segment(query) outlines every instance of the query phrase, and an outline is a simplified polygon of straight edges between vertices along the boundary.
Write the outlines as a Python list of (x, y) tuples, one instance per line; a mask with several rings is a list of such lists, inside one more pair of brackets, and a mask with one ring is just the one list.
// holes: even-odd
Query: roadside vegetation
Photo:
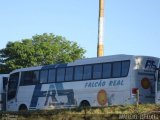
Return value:
[(66, 63), (76, 61), (74, 60), (85, 58), (84, 53), (85, 55), (86, 50), (79, 46), (77, 42), (70, 41), (64, 37), (63, 36), (55, 35), (52, 33), (45, 33), (41, 35), (35, 35), (31, 37), (33, 38), (25, 38), (27, 39), (18, 40), (14, 42), (8, 42), (5, 48), (1, 49), (0, 50), (0, 73), (8, 73), (15, 69), (28, 67), (45, 65), (61, 63)]
[(160, 111), (160, 105), (150, 104), (145, 104), (137, 106), (136, 105), (118, 106), (114, 106), (102, 108), (87, 108), (81, 109), (77, 108), (73, 109), (67, 109), (49, 110), (37, 111), (19, 112), (2, 112), (0, 118), (0, 119), (9, 118), (12, 120), (51, 120), (104, 120), (119, 119), (120, 115), (130, 115), (135, 116), (135, 115), (139, 116), (143, 114), (148, 115), (155, 115), (153, 116), (157, 119), (160, 119), (160, 115), (159, 117)]

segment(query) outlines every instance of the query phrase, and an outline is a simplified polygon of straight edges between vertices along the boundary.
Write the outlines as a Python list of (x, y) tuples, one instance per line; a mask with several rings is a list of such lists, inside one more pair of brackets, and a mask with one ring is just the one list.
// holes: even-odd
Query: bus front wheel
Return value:
[(21, 106), (20, 104), (19, 111), (27, 111), (28, 110), (26, 105), (25, 104), (22, 104)]

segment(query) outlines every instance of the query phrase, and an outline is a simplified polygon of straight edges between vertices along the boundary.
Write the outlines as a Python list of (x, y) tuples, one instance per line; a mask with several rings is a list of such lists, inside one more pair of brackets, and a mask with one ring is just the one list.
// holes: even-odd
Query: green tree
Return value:
[(6, 48), (0, 50), (0, 56), (1, 58), (5, 58), (4, 60), (5, 64), (1, 65), (0, 68), (0, 73), (9, 72), (13, 70), (18, 68), (22, 68), (26, 67), (43, 65), (59, 63), (65, 63), (73, 61), (77, 59), (84, 58), (84, 54), (86, 51), (82, 48), (75, 42), (69, 41), (65, 38), (61, 36), (57, 36), (51, 33), (49, 34), (45, 33), (41, 35), (36, 35), (34, 36), (30, 39), (24, 39), (20, 41), (12, 42), (8, 42), (8, 45), (7, 43)]

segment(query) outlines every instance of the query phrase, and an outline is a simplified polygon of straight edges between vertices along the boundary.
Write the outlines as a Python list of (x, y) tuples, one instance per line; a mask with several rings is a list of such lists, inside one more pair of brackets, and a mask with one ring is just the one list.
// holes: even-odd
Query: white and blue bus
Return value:
[(97, 107), (104, 106), (117, 105), (134, 104), (136, 101), (136, 97), (135, 95), (138, 88), (139, 92), (139, 103), (155, 103), (155, 70), (159, 64), (159, 59), (155, 57), (144, 56), (124, 55), (114, 55), (112, 56), (107, 56), (95, 58), (88, 58), (74, 61), (70, 63), (64, 64), (60, 64), (41, 66), (25, 68), (15, 70), (10, 73), (9, 80), (7, 96), (7, 111), (31, 110), (46, 109), (66, 108), (82, 106), (86, 106)]

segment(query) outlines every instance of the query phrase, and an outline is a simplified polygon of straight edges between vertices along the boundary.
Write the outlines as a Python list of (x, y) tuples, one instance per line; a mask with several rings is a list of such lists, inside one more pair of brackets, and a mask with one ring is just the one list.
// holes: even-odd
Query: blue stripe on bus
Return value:
[[(55, 83), (49, 85), (49, 89), (46, 91), (41, 91), (42, 85), (44, 84), (39, 84), (35, 86), (33, 93), (32, 100), (31, 98), (30, 108), (34, 108), (38, 106), (37, 105), (39, 97), (46, 97), (46, 100), (44, 104), (45, 107), (48, 103), (49, 97), (51, 97), (53, 103), (58, 103), (58, 102), (55, 96), (56, 96), (56, 92), (58, 95), (59, 96), (67, 96), (68, 101), (66, 102), (68, 103), (63, 103), (63, 105), (75, 105), (74, 94), (73, 89), (67, 89), (65, 90), (63, 86), (63, 83), (58, 83), (54, 84)], [(56, 104), (59, 105), (61, 104)]]
[(64, 90), (63, 85), (62, 83), (58, 83), (56, 85), (56, 89), (59, 97), (60, 96), (65, 96), (66, 95), (68, 100), (67, 105), (73, 105), (75, 102), (74, 98), (74, 94), (73, 89), (70, 89)]
[(38, 98), (41, 97), (39, 96), (44, 97), (44, 93), (45, 92), (41, 91), (42, 84), (37, 84), (39, 85), (36, 85), (34, 89), (33, 94), (30, 105), (31, 108), (32, 106), (32, 108), (37, 106)]
[(52, 101), (53, 102), (57, 102), (57, 100), (55, 96), (56, 96), (56, 90), (54, 84), (50, 84), (49, 89), (46, 96), (46, 100), (44, 105), (46, 106), (48, 103), (49, 97), (51, 97)]
[(68, 89), (66, 90), (58, 90), (57, 92), (59, 97), (60, 96), (67, 96), (68, 101), (67, 101), (66, 105), (74, 105), (75, 104), (74, 95), (73, 89)]

